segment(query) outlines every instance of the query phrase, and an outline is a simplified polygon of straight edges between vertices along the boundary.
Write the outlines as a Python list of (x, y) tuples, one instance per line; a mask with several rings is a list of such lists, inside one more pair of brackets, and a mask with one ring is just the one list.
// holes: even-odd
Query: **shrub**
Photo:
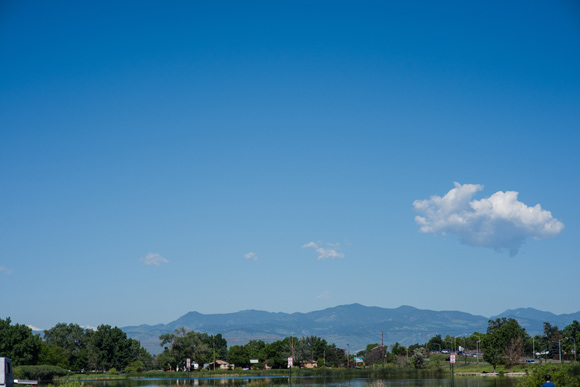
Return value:
[(55, 377), (59, 377), (68, 375), (69, 371), (57, 366), (45, 365), (40, 365), (36, 366), (20, 366), (14, 367), (14, 377), (20, 379), (27, 379), (43, 381), (51, 381)]
[(144, 369), (144, 364), (140, 361), (135, 361), (131, 363), (125, 368), (125, 373), (139, 373), (143, 371)]
[(573, 365), (549, 364), (542, 364), (530, 370), (529, 374), (518, 380), (517, 387), (536, 387), (541, 386), (544, 381), (547, 374), (551, 375), (551, 381), (557, 385), (555, 386), (576, 387), (580, 387), (580, 378), (579, 371), (580, 367)]
[(115, 370), (117, 369), (113, 367), (114, 368), (109, 369), (108, 374), (113, 375), (118, 375), (120, 374), (119, 371)]
[[(77, 381), (66, 381), (58, 383), (57, 387), (82, 387), (83, 385), (81, 382)], [(56, 387), (52, 384), (49, 384), (48, 387)]]

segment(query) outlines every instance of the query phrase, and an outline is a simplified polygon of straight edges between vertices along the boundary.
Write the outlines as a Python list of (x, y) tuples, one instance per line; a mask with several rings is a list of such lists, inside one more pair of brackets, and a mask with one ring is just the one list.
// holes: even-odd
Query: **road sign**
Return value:
[(450, 363), (455, 363), (455, 355), (450, 355)]
[(292, 357), (288, 357), (288, 365), (289, 369), (291, 367), (293, 367), (293, 359)]
[(191, 360), (192, 359), (188, 358), (186, 360), (187, 369), (189, 370), (191, 366)]

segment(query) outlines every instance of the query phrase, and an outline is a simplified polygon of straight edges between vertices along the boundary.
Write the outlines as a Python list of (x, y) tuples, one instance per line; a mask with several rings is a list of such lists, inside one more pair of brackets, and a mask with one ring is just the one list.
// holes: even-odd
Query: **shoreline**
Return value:
[[(493, 372), (489, 373), (477, 372), (456, 372), (455, 375), (458, 376), (474, 376), (487, 377), (491, 376), (492, 377), (497, 377), (501, 374), (497, 372), (493, 373)], [(507, 377), (521, 377), (526, 375), (526, 372), (506, 372), (502, 374), (501, 373), (502, 376)]]

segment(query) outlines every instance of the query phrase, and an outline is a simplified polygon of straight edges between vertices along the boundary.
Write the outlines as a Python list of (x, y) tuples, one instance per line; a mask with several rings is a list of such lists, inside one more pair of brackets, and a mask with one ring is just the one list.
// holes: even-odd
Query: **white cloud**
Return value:
[(26, 326), (31, 329), (33, 331), (44, 331), (44, 329), (40, 328), (34, 326), (29, 324), (29, 325)]
[(498, 251), (508, 250), (511, 256), (515, 256), (521, 246), (527, 238), (533, 238), (539, 240), (555, 237), (564, 227), (563, 223), (552, 217), (550, 212), (542, 209), (540, 204), (530, 207), (517, 200), (518, 192), (512, 191), (498, 191), (489, 197), (478, 200), (472, 200), (473, 195), (477, 192), (482, 190), (484, 186), (477, 184), (461, 184), (454, 182), (455, 187), (442, 197), (434, 196), (425, 200), (417, 200), (413, 202), (414, 209), (424, 216), (415, 216), (416, 223), (420, 225), (420, 232), (427, 233), (453, 234), (458, 236), (463, 244), (493, 248)]
[(258, 258), (254, 252), (249, 252), (244, 255), (244, 257), (246, 260), (255, 261), (253, 262), (258, 261)]
[(317, 252), (319, 260), (327, 258), (333, 258), (331, 259), (340, 258), (344, 258), (344, 254), (338, 251), (339, 247), (339, 243), (329, 243), (325, 244), (329, 247), (320, 247), (316, 242), (310, 242), (302, 246), (302, 248), (312, 248)]
[(167, 259), (160, 255), (156, 253), (148, 253), (146, 257), (142, 258), (140, 258), (140, 261), (144, 263), (144, 265), (151, 266), (161, 266), (159, 265), (170, 262)]
[(82, 328), (87, 329), (94, 330), (92, 331), (97, 331), (98, 329), (98, 328), (93, 326), (87, 325), (83, 326), (81, 326)]
[(329, 291), (325, 291), (316, 297), (319, 299), (327, 299), (331, 298), (331, 293)]
[(8, 268), (2, 267), (0, 265), (0, 272), (3, 272), (7, 274), (10, 274), (14, 271)]

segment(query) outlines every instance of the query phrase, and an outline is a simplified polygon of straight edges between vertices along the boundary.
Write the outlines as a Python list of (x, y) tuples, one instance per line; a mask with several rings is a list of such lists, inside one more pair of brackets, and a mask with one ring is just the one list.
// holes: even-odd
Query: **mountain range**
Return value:
[(435, 334), (455, 336), (469, 335), (474, 332), (486, 332), (489, 320), (503, 317), (516, 319), (523, 328), (532, 336), (543, 333), (543, 323), (548, 322), (562, 329), (576, 320), (580, 320), (580, 312), (559, 315), (530, 308), (523, 308), (508, 310), (496, 316), (487, 317), (456, 311), (439, 311), (423, 310), (408, 306), (393, 308), (370, 307), (359, 304), (351, 304), (305, 313), (287, 313), (250, 310), (221, 314), (203, 314), (192, 311), (167, 324), (129, 326), (121, 328), (131, 338), (137, 339), (151, 354), (159, 354), (163, 349), (160, 345), (159, 336), (181, 327), (212, 335), (220, 333), (227, 341), (229, 346), (242, 345), (252, 340), (262, 340), (268, 343), (292, 336), (318, 336), (330, 343), (354, 352), (365, 348), (368, 344), (384, 342), (385, 346), (397, 342), (405, 346), (417, 343), (424, 343)]

